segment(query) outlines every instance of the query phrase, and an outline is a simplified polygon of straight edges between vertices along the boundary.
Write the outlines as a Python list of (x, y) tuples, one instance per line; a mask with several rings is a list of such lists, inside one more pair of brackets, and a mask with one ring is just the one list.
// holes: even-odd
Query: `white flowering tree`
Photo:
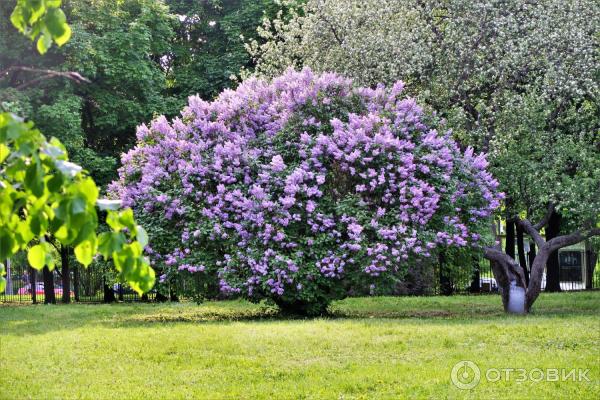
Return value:
[[(600, 4), (595, 0), (570, 1), (482, 0), (376, 0), (309, 0), (305, 3), (282, 1), (282, 12), (273, 20), (266, 20), (258, 32), (264, 41), (250, 41), (246, 48), (255, 57), (257, 75), (275, 76), (288, 66), (309, 66), (315, 70), (340, 72), (366, 85), (403, 79), (413, 95), (446, 118), (460, 142), (490, 153), (493, 170), (508, 197), (502, 215), (507, 221), (507, 251), (496, 248), (486, 249), (486, 257), (491, 260), (496, 278), (505, 290), (512, 280), (526, 289), (525, 310), (529, 309), (539, 294), (545, 266), (557, 258), (557, 249), (600, 234), (600, 149), (598, 108), (599, 80)], [(531, 271), (526, 271), (523, 235), (528, 235), (537, 248), (537, 255), (531, 258)], [(548, 284), (558, 284), (557, 268), (548, 268)], [(518, 258), (514, 250), (515, 226), (519, 247)], [(505, 306), (509, 291), (503, 290)], [(530, 219), (540, 220), (535, 225)]]

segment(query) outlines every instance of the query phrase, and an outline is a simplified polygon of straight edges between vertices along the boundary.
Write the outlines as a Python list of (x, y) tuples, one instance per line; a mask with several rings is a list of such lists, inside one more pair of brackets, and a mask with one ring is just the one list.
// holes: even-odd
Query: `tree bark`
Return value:
[(473, 272), (472, 279), (469, 291), (472, 293), (477, 293), (481, 292), (481, 284), (480, 267), (479, 260), (474, 257), (473, 258), (473, 265), (474, 267)]
[(112, 287), (111, 287), (107, 284), (106, 279), (107, 278), (103, 277), (103, 302), (106, 303), (110, 303), (115, 302), (115, 295)]
[[(543, 239), (537, 239), (539, 250), (531, 269), (530, 283), (526, 292), (526, 311), (528, 312), (539, 295), (541, 288), (541, 283), (545, 266), (551, 254), (561, 248), (576, 244), (592, 236), (600, 235), (600, 229), (596, 228), (584, 233), (579, 231), (568, 235), (558, 236), (548, 241), (543, 242)], [(526, 230), (531, 226), (528, 221), (524, 221), (529, 225), (524, 225)]]
[(103, 286), (104, 291), (103, 300), (104, 303), (111, 303), (116, 301), (113, 289), (105, 283)]
[(525, 284), (528, 285), (529, 283), (529, 273), (527, 267), (527, 261), (525, 253), (524, 244), (524, 230), (521, 225), (517, 225), (516, 229), (517, 237), (517, 244), (519, 263), (523, 270), (525, 279)]
[(77, 302), (81, 301), (80, 300), (79, 294), (80, 292), (80, 283), (79, 268), (75, 265), (74, 264), (73, 271), (73, 276), (74, 296), (74, 300)]
[(68, 247), (61, 245), (60, 256), (61, 254), (61, 265), (62, 285), (63, 289), (62, 296), (62, 302), (68, 304), (71, 300), (70, 291), (71, 293), (71, 282), (70, 275)]
[(491, 261), (492, 270), (500, 288), (502, 288), (502, 300), (506, 311), (509, 297), (510, 280), (515, 280), (518, 286), (526, 287), (525, 300), (525, 312), (530, 312), (532, 306), (541, 291), (541, 285), (545, 267), (551, 254), (562, 248), (581, 242), (591, 237), (600, 235), (600, 228), (592, 228), (585, 231), (577, 231), (567, 235), (558, 236), (546, 241), (539, 232), (551, 218), (550, 214), (555, 212), (551, 205), (546, 216), (540, 223), (533, 225), (528, 219), (516, 221), (534, 241), (539, 251), (533, 257), (533, 262), (531, 263), (529, 284), (526, 286), (523, 270), (515, 260), (500, 250), (500, 246), (484, 248), (484, 256)]
[(37, 284), (36, 279), (36, 270), (31, 267), (29, 267), (30, 275), (30, 286), (31, 290), (32, 302), (33, 304), (37, 304), (37, 299), (36, 288)]
[(593, 289), (594, 287), (593, 275), (597, 261), (598, 253), (593, 250), (591, 246), (590, 241), (586, 240), (585, 244), (586, 276), (585, 289)]
[[(560, 283), (560, 271), (558, 249), (549, 254), (546, 263), (546, 284), (545, 291), (550, 292), (561, 292)], [(561, 216), (555, 211), (553, 211), (550, 217), (546, 231), (546, 242), (558, 236), (560, 232)]]
[[(533, 262), (536, 256), (536, 245), (534, 241), (530, 241), (529, 243), (530, 249), (528, 256), (529, 272), (531, 271), (531, 268), (533, 264)], [(529, 279), (529, 274), (528, 275), (528, 281)]]
[(506, 228), (505, 249), (505, 253), (511, 258), (515, 259), (515, 221), (509, 217), (506, 222)]
[(43, 269), (44, 293), (44, 304), (55, 304), (56, 302), (54, 287), (54, 281), (53, 272), (49, 270), (49, 269), (46, 265)]

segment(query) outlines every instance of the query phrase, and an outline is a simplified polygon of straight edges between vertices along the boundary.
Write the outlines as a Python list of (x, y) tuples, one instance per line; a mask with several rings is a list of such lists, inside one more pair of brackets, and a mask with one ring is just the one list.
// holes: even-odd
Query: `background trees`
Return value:
[[(11, 27), (9, 17), (17, 2), (13, 0), (0, 3), (0, 71), (7, 72), (0, 84), (2, 91), (0, 102), (4, 110), (15, 112), (34, 121), (47, 135), (59, 138), (65, 145), (74, 161), (82, 165), (102, 187), (115, 178), (119, 155), (135, 144), (135, 127), (157, 114), (176, 115), (187, 102), (187, 96), (198, 94), (209, 100), (225, 88), (238, 85), (231, 77), (239, 72), (242, 67), (251, 68), (252, 60), (245, 50), (241, 35), (249, 39), (257, 36), (256, 31), (264, 12), (270, 12), (274, 1), (215, 1), (205, 2), (174, 0), (169, 1), (137, 0), (63, 1), (63, 9), (73, 32), (70, 40), (61, 48), (51, 47), (45, 57), (37, 56), (29, 41)], [(85, 86), (64, 79), (36, 80), (36, 73), (10, 68), (22, 66), (63, 71), (75, 71), (90, 81)]]
[[(87, 267), (98, 253), (102, 254), (105, 260), (111, 259), (114, 263), (120, 280), (127, 283), (140, 294), (149, 291), (153, 287), (155, 279), (154, 271), (142, 253), (149, 240), (144, 229), (136, 223), (131, 209), (118, 210), (121, 202), (100, 199), (97, 185), (79, 165), (70, 162), (64, 145), (56, 138), (47, 139), (31, 122), (25, 122), (19, 117), (4, 111), (0, 115), (0, 216), (0, 260), (10, 259), (20, 251), (27, 250), (27, 259), (31, 267), (37, 270), (44, 269), (44, 279), (51, 282), (44, 287), (48, 302), (55, 302), (51, 272), (56, 263), (52, 253), (52, 244), (60, 243), (61, 254), (65, 246), (72, 246), (77, 260)], [(38, 1), (19, 0), (11, 15), (11, 23), (24, 35), (33, 41), (37, 41), (37, 51), (43, 55), (53, 43), (61, 46), (69, 40), (71, 30), (62, 11), (60, 0)], [(67, 76), (74, 80), (86, 80), (76, 73), (62, 73), (52, 70), (37, 70), (27, 67), (14, 67), (14, 71), (41, 72), (40, 81), (56, 76)], [(110, 229), (97, 235), (98, 219), (96, 207), (106, 211), (106, 222)], [(0, 262), (0, 291), (4, 291), (6, 285), (4, 264)], [(36, 291), (35, 278), (30, 289)], [(69, 292), (71, 288), (67, 285), (62, 290)], [(11, 66), (0, 77), (11, 71)]]
[[(509, 228), (522, 217), (541, 219), (550, 204), (554, 206), (546, 233), (548, 239), (566, 232), (590, 234), (599, 221), (600, 184), (598, 123), (600, 6), (594, 1), (546, 1), (533, 3), (525, 1), (440, 1), (374, 2), (354, 1), (343, 3), (325, 0), (313, 0), (304, 6), (288, 1), (292, 16), (265, 22), (259, 32), (266, 43), (250, 42), (248, 48), (255, 58), (258, 74), (271, 76), (289, 64), (342, 72), (365, 84), (405, 79), (409, 91), (446, 118), (459, 142), (489, 152), (492, 171), (499, 179), (507, 198), (502, 215)], [(548, 265), (548, 289), (558, 288), (557, 254), (553, 252)], [(511, 259), (518, 258), (508, 242), (506, 251)], [(517, 243), (522, 245), (523, 229), (519, 226)], [(509, 273), (505, 283), (518, 277)]]
[[(229, 77), (251, 61), (244, 49), (241, 34), (253, 37), (260, 18), (271, 2), (169, 2), (176, 14), (171, 13), (164, 2), (151, 0), (99, 1), (41, 1), (15, 0), (0, 3), (0, 110), (15, 112), (36, 123), (47, 135), (61, 139), (73, 161), (83, 166), (101, 188), (115, 178), (118, 155), (134, 144), (135, 126), (157, 113), (176, 114), (189, 95), (197, 93), (210, 97), (229, 85), (236, 85)], [(60, 243), (49, 237), (47, 243), (53, 243), (61, 254), (63, 271), (68, 271), (68, 246), (78, 243)], [(47, 301), (53, 302), (52, 276), (46, 267), (45, 279), (48, 292)], [(46, 10), (36, 22), (31, 18), (40, 10)], [(45, 57), (36, 56), (35, 43), (39, 51), (46, 53)], [(12, 24), (16, 24), (27, 38), (13, 29)], [(26, 38), (36, 39), (33, 46)], [(51, 47), (53, 41), (63, 47)], [(64, 23), (68, 17), (70, 25)]]

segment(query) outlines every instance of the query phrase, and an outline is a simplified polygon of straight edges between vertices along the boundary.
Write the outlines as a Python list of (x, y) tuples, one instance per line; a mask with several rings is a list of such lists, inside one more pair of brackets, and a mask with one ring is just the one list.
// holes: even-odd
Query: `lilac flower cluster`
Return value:
[(119, 180), (110, 187), (127, 205), (134, 208), (140, 220), (158, 228), (151, 232), (153, 248), (149, 255), (156, 265), (168, 270), (212, 273), (225, 293), (239, 293), (254, 299), (267, 297), (287, 300), (311, 301), (332, 287), (356, 278), (368, 280), (398, 274), (417, 259), (434, 255), (442, 246), (476, 246), (491, 214), (499, 205), (498, 183), (487, 171), (486, 156), (474, 154), (471, 148), (462, 153), (448, 132), (441, 133), (426, 124), (427, 117), (413, 99), (402, 97), (403, 85), (400, 81), (391, 88), (354, 88), (352, 81), (334, 74), (317, 75), (306, 69), (299, 72), (291, 70), (270, 82), (250, 78), (234, 91), (226, 90), (212, 103), (192, 96), (181, 117), (169, 122), (163, 116), (138, 128), (138, 145), (124, 156)]

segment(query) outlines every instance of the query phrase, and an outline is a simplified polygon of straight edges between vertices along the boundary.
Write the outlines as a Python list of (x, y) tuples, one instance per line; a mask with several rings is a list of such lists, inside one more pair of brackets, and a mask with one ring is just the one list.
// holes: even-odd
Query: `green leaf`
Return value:
[(27, 2), (29, 17), (27, 21), (28, 24), (32, 25), (39, 20), (46, 10), (46, 8), (43, 0), (28, 0)]
[(34, 268), (38, 270), (42, 269), (46, 263), (46, 248), (41, 243), (30, 248), (27, 256), (29, 264)]
[(140, 258), (137, 263), (137, 268), (135, 268), (135, 273), (125, 277), (125, 278), (132, 289), (133, 289), (140, 295), (147, 292), (151, 290), (155, 283), (155, 272), (149, 265), (145, 259)]
[(39, 53), (43, 55), (47, 52), (47, 51), (51, 46), (52, 42), (52, 38), (49, 33), (44, 33), (38, 38), (37, 42), (36, 47)]
[(71, 214), (77, 214), (84, 213), (86, 210), (86, 199), (81, 197), (76, 197), (72, 199), (71, 204)]
[(55, 174), (48, 180), (47, 184), (48, 190), (53, 193), (57, 193), (61, 190), (63, 183), (63, 178), (62, 174)]
[(45, 0), (46, 7), (51, 8), (61, 7), (62, 0)]
[(148, 235), (146, 231), (142, 226), (138, 225), (137, 224), (136, 231), (137, 231), (136, 236), (137, 242), (138, 242), (142, 249), (148, 244), (148, 239), (149, 241)]
[(123, 226), (120, 222), (119, 217), (119, 213), (114, 211), (109, 210), (107, 215), (106, 222), (114, 231), (120, 231), (123, 227)]
[(10, 153), (10, 149), (5, 145), (1, 143), (0, 144), (0, 163), (1, 163), (7, 158)]
[(41, 197), (44, 193), (43, 170), (38, 161), (33, 161), (27, 168), (24, 182), (26, 188), (30, 190), (36, 197)]
[(135, 228), (135, 221), (134, 217), (133, 212), (130, 208), (128, 208), (121, 212), (120, 213), (119, 218), (119, 222), (126, 227), (132, 232), (134, 232)]
[(88, 202), (92, 205), (96, 203), (99, 193), (98, 189), (95, 183), (92, 179), (88, 177), (88, 178), (84, 179), (78, 184), (78, 188), (81, 193), (85, 196)]
[(64, 44), (70, 39), (71, 35), (71, 29), (66, 22), (66, 18), (64, 12), (59, 8), (50, 8), (47, 13), (45, 20), (48, 31), (51, 33), (52, 37), (59, 47)]
[(53, 38), (61, 36), (65, 33), (66, 19), (64, 12), (59, 8), (52, 8), (47, 11), (45, 18), (46, 27), (51, 34)]
[(22, 9), (20, 6), (17, 6), (13, 11), (10, 17), (11, 22), (15, 28), (17, 28), (20, 32), (24, 32), (26, 24), (26, 22), (23, 16)]
[(8, 230), (2, 229), (0, 232), (0, 260), (4, 260), (8, 258), (13, 254), (13, 250), (15, 246), (15, 242), (13, 237)]
[(60, 47), (70, 40), (72, 33), (72, 31), (69, 25), (65, 24), (64, 25), (64, 31), (63, 35), (54, 38), (55, 41), (59, 47)]
[(33, 234), (39, 237), (46, 232), (48, 223), (46, 215), (42, 212), (38, 212), (31, 215), (30, 222), (30, 228)]
[(78, 261), (86, 267), (93, 261), (93, 257), (96, 252), (96, 245), (95, 240), (87, 240), (82, 242), (74, 248), (74, 252), (76, 257)]
[(92, 240), (97, 241), (97, 239), (95, 231), (97, 227), (97, 220), (88, 219), (84, 224), (78, 231), (78, 233), (75, 239), (72, 244), (75, 246), (82, 242), (86, 240)]
[(119, 252), (123, 247), (126, 241), (124, 234), (120, 232), (104, 232), (99, 235), (98, 240), (99, 244), (98, 249), (105, 259), (109, 259), (114, 252)]

